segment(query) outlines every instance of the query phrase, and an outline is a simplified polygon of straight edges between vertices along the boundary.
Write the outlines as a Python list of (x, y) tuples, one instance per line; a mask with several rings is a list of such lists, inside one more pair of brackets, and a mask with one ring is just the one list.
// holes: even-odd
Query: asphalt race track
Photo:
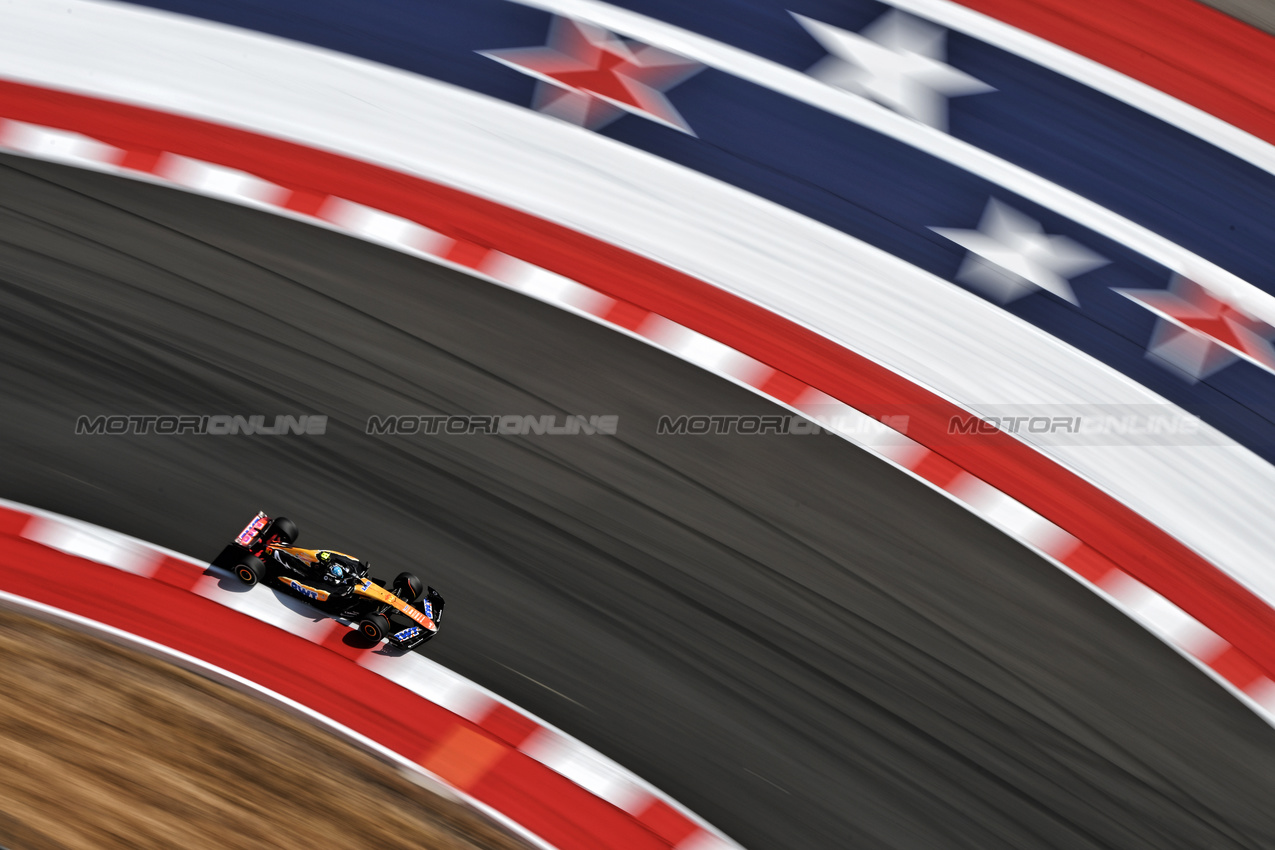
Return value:
[(1208, 0), (1205, 4), (1253, 26), (1268, 32), (1275, 32), (1275, 3), (1270, 0)]
[[(300, 545), (335, 547), (372, 560), (381, 575), (412, 567), (448, 598), (446, 627), (427, 653), (615, 757), (753, 850), (764, 848), (1254, 848), (1275, 846), (1275, 733), (1196, 669), (1081, 586), (934, 492), (832, 436), (656, 436), (659, 415), (780, 413), (759, 398), (633, 340), (493, 285), (311, 226), (145, 184), (6, 157), (0, 163), (0, 494), (209, 557), (258, 509), (290, 515), (301, 527)], [(408, 414), (618, 414), (618, 436), (367, 436), (369, 415)], [(75, 436), (80, 414), (328, 414), (324, 436)]]

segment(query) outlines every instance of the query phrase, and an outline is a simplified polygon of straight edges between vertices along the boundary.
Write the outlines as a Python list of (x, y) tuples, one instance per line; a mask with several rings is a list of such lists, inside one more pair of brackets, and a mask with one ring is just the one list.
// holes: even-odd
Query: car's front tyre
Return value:
[(391, 587), (393, 593), (410, 604), (420, 599), (424, 589), (424, 585), (418, 577), (408, 572), (401, 572), (393, 581)]
[(378, 642), (390, 633), (392, 627), (387, 617), (378, 613), (366, 615), (359, 623), (359, 631), (365, 637)]

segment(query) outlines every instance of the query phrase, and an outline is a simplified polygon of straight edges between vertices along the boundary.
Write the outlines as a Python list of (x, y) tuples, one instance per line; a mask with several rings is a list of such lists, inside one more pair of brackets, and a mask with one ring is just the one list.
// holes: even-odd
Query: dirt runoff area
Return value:
[(467, 807), (415, 784), (399, 769), (274, 705), (169, 664), (76, 631), (0, 610), (0, 846), (15, 850), (108, 850), (112, 848), (308, 848), (429, 848), (433, 850), (525, 850), (529, 846)]

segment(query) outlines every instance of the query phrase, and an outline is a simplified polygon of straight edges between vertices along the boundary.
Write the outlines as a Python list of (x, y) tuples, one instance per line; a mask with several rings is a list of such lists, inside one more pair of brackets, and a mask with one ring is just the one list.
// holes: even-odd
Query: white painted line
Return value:
[(982, 515), (988, 514), (996, 509), (1003, 499), (1008, 498), (1005, 494), (978, 478), (966, 472), (962, 472), (945, 488), (951, 495), (965, 503), (976, 513)]
[(90, 531), (112, 536), (142, 549), (149, 550), (161, 557), (170, 557), (203, 569), (209, 566), (207, 562), (143, 540), (46, 510), (0, 498), (0, 507), (26, 514), (33, 518), (38, 518), (82, 527)]
[(5, 147), (32, 156), (76, 166), (92, 168), (98, 170), (115, 165), (124, 153), (119, 149), (78, 133), (63, 131), (12, 120), (5, 120), (3, 128), (4, 132), (0, 139)]
[(292, 191), (244, 172), (186, 157), (165, 153), (160, 158), (155, 171), (157, 176), (199, 193), (230, 201), (258, 206), (279, 206), (285, 203)]
[(305, 605), (305, 610), (295, 610), (283, 604), (282, 599), (291, 599), (260, 585), (239, 591), (222, 589), (222, 581), (233, 582), (238, 579), (204, 576), (195, 585), (192, 592), (258, 620), (313, 642), (321, 641), (328, 633), (331, 626), (331, 619), (314, 609)]
[(128, 572), (150, 577), (161, 561), (163, 556), (153, 550), (139, 544), (130, 538), (99, 527), (66, 519), (54, 519), (36, 516), (28, 521), (22, 532), (23, 537), (62, 552), (97, 562)]
[(524, 838), (539, 850), (555, 850), (555, 847), (503, 813), (449, 784), (417, 763), (301, 703), (284, 696), (257, 683), (198, 658), (103, 623), (42, 603), (38, 603), (0, 590), (0, 605), (23, 610), (38, 618), (63, 621), (83, 630), (99, 632), (115, 641), (134, 645), (153, 655), (225, 682), (241, 690), (261, 696), (314, 723), (346, 738), (360, 747), (393, 764), (415, 781), (437, 794), (464, 802)]
[(522, 4), (584, 21), (675, 53), (848, 120), (956, 166), (1064, 216), (1135, 251), (1177, 273), (1184, 274), (1250, 314), (1275, 325), (1275, 298), (1247, 281), (1145, 227), (1032, 172), (934, 128), (915, 121), (863, 97), (826, 84), (802, 72), (651, 17), (596, 0), (514, 0)]
[[(840, 343), (950, 400), (994, 398), (1033, 403), (1165, 404), (1165, 399), (984, 300), (854, 238), (723, 183), (560, 121), (405, 72), (231, 27), (123, 4), (64, 0), (30, 0), (12, 7), (0, 34), (0, 76), (246, 128), (431, 179), (544, 218), (686, 272)], [(1272, 547), (1275, 528), (1260, 515), (1275, 489), (1275, 468), (1208, 428), (1204, 431), (1227, 450), (1172, 455), (1129, 441), (1103, 453), (1089, 447), (1039, 446), (1034, 449), (1118, 499), (1267, 598), (1275, 600), (1275, 573), (1260, 569)], [(375, 99), (346, 97), (348, 91), (373, 89)]]
[(564, 276), (529, 264), (515, 284), (509, 284), (526, 295), (554, 305), (565, 306), (573, 310), (596, 316), (603, 315), (616, 302), (607, 296)]
[(929, 452), (927, 448), (882, 422), (816, 389), (808, 387), (791, 406), (815, 422), (855, 444), (865, 448), (908, 470), (912, 470)]
[(682, 325), (652, 312), (636, 330), (637, 334), (658, 345), (672, 352), (676, 346), (680, 345), (683, 336), (694, 332)]
[[(480, 722), (498, 702), (526, 718), (543, 731), (590, 750), (565, 733), (505, 699), (424, 656), (413, 653), (397, 656), (380, 650), (362, 654), (355, 662), (471, 722)], [(203, 576), (192, 589), (194, 593), (313, 642), (320, 642), (339, 621), (325, 616), (301, 600), (258, 586), (242, 591), (231, 573), (212, 567), (212, 575)], [(65, 516), (0, 498), (0, 506), (30, 516), (23, 530), (42, 535), (42, 525), (63, 529), (71, 526), (101, 539), (110, 539), (136, 549), (147, 550), (157, 564), (166, 556), (203, 568), (207, 563), (177, 552)], [(721, 833), (693, 812), (641, 778), (617, 765), (633, 784), (650, 798), (658, 799), (713, 836)], [(412, 762), (412, 769), (439, 783), (545, 850), (553, 850), (551, 846), (500, 812), (471, 798), (467, 794), (444, 784), (434, 775)], [(116, 633), (145, 645), (152, 642), (75, 615), (64, 615)], [(334, 727), (336, 723), (296, 703), (301, 710)], [(0, 591), (0, 600), (10, 598), (27, 607), (36, 604)], [(41, 604), (39, 610), (61, 616), (65, 613)], [(178, 657), (182, 654), (154, 643), (159, 650)], [(725, 840), (723, 847), (739, 850), (739, 845)], [(222, 581), (231, 581), (233, 590), (222, 589)], [(259, 685), (241, 680), (253, 688), (265, 692)], [(401, 755), (384, 750), (401, 762)], [(196, 658), (190, 661), (212, 668)]]
[(1101, 578), (1097, 586), (1114, 599), (1125, 609), (1134, 610), (1146, 599), (1155, 592), (1141, 582), (1120, 569), (1116, 567)]
[(374, 652), (361, 655), (357, 663), (414, 693), (472, 722), (479, 722), (497, 702), (479, 687), (464, 677), (421, 655), (410, 653), (398, 656)]
[(527, 262), (496, 250), (492, 250), (483, 264), (484, 274), (506, 287), (522, 292), (523, 286), (534, 278), (536, 273), (543, 270)]
[(1119, 590), (1129, 599), (1123, 603), (1127, 612), (1145, 627), (1160, 637), (1206, 663), (1218, 657), (1230, 644), (1162, 595), (1145, 587), (1134, 593), (1130, 592), (1127, 584)]
[(441, 254), (455, 241), (430, 229), (409, 220), (359, 204), (330, 196), (319, 211), (319, 217), (366, 240), (393, 248), (405, 248), (430, 254)]
[(736, 846), (726, 841), (714, 834), (704, 830), (700, 830), (692, 834), (676, 845), (676, 850), (729, 850)]
[(705, 335), (659, 316), (663, 324), (648, 320), (640, 329), (641, 335), (649, 337), (668, 350), (683, 359), (708, 371), (754, 386), (774, 370), (751, 357)]
[(1038, 513), (1002, 491), (966, 472), (962, 473), (944, 489), (965, 503), (979, 516), (1012, 536), (1040, 550), (1052, 555), (1059, 553), (1065, 556), (1079, 543), (1077, 539)]
[(947, 0), (885, 0), (897, 8), (931, 20), (948, 28), (959, 31), (1068, 77), (1181, 129), (1270, 173), (1275, 173), (1275, 146), (1208, 113), (1140, 81), (1105, 66), (1093, 60), (976, 11)]
[(1275, 715), (1275, 682), (1264, 676), (1246, 688), (1245, 693), (1256, 705), (1269, 714)]
[(642, 811), (654, 798), (633, 781), (631, 773), (591, 748), (574, 739), (566, 737), (550, 729), (540, 728), (519, 747), (521, 751), (595, 795), (634, 815)]

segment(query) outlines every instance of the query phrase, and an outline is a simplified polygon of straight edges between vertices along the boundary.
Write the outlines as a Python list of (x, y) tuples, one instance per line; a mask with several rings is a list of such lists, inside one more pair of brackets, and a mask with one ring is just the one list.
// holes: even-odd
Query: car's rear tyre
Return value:
[(386, 616), (374, 613), (366, 616), (359, 623), (360, 633), (365, 637), (375, 641), (380, 641), (391, 632), (391, 624)]
[(245, 584), (249, 586), (255, 585), (265, 577), (265, 565), (261, 560), (250, 554), (245, 553), (239, 559), (233, 570), (238, 578)]
[(298, 530), (296, 524), (286, 517), (277, 517), (272, 522), (265, 534), (264, 539), (268, 540), (273, 539), (289, 547), (295, 543), (298, 537)]
[(394, 580), (391, 586), (394, 593), (406, 602), (411, 603), (418, 601), (424, 591), (424, 586), (420, 579), (410, 572), (401, 572)]

